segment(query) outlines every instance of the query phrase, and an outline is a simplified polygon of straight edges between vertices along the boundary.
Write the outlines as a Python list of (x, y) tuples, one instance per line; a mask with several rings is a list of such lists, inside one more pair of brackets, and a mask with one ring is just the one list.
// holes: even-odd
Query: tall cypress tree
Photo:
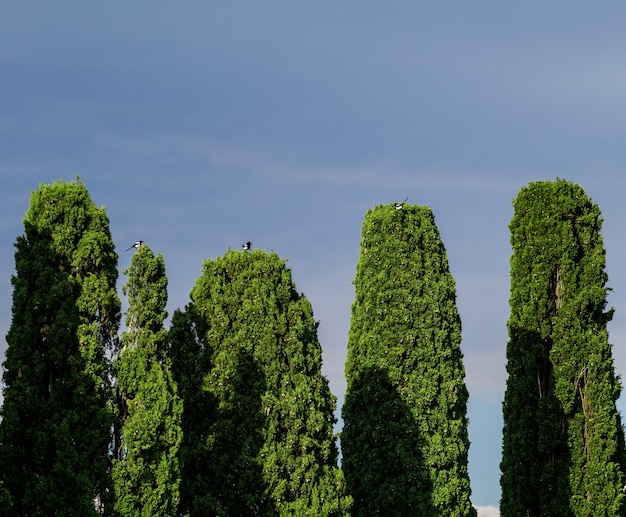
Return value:
[(367, 212), (363, 225), (360, 255), (355, 279), (356, 297), (353, 304), (346, 365), (347, 391), (343, 411), (344, 427), (341, 438), (344, 470), (349, 492), (354, 498), (353, 515), (426, 515), (459, 516), (476, 515), (470, 501), (470, 487), (467, 469), (468, 441), (466, 411), (468, 393), (465, 384), (461, 348), (461, 324), (456, 305), (455, 283), (449, 271), (446, 253), (430, 208), (404, 204), (398, 208), (393, 205), (380, 205)]
[(4, 401), (0, 426), (0, 469), (13, 503), (13, 515), (91, 515), (104, 511), (110, 489), (108, 450), (112, 417), (109, 405), (107, 346), (112, 346), (118, 329), (120, 304), (116, 291), (117, 259), (105, 210), (94, 205), (84, 184), (79, 180), (69, 183), (42, 184), (31, 196), (30, 205), (24, 219), (25, 234), (17, 238), (15, 258), (16, 273), (13, 277), (13, 320), (7, 336), (8, 347), (4, 364)]
[(327, 380), (321, 375), (321, 351), (311, 305), (305, 297), (297, 293), (286, 265), (275, 253), (268, 254), (258, 249), (250, 252), (229, 250), (222, 258), (205, 261), (202, 274), (191, 293), (192, 301), (189, 313), (196, 319), (195, 328), (201, 330), (202, 349), (211, 353), (211, 369), (205, 380), (205, 388), (210, 397), (213, 420), (205, 441), (211, 460), (206, 466), (205, 476), (207, 497), (204, 502), (211, 507), (212, 515), (338, 515), (346, 512), (341, 471), (337, 467), (337, 452), (333, 432), (335, 399), (330, 392)]
[(504, 419), (501, 487), (502, 491), (501, 512), (504, 517), (524, 515), (599, 516), (624, 515), (624, 444), (621, 423), (615, 404), (621, 388), (615, 376), (607, 329), (613, 311), (606, 311), (606, 290), (605, 253), (601, 232), (602, 219), (599, 208), (578, 185), (564, 180), (531, 183), (520, 191), (514, 202), (514, 213), (510, 226), (512, 248), (509, 335), (507, 350), (508, 379), (503, 408)]
[(114, 461), (113, 474), (116, 496), (115, 508), (119, 515), (171, 516), (176, 515), (179, 502), (180, 475), (178, 465), (178, 450), (182, 438), (181, 427), (182, 403), (178, 395), (166, 355), (167, 332), (162, 325), (166, 317), (167, 285), (164, 260), (161, 255), (155, 256), (147, 245), (143, 244), (135, 252), (129, 269), (125, 271), (129, 280), (122, 290), (128, 295), (129, 303), (126, 318), (128, 329), (122, 336), (123, 349), (116, 363), (122, 415), (120, 458)]

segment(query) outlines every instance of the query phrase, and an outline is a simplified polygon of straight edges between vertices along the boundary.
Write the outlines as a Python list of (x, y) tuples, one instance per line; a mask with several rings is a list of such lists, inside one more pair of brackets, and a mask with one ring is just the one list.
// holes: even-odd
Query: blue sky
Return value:
[[(514, 196), (529, 181), (565, 178), (580, 184), (603, 211), (611, 305), (617, 310), (609, 327), (617, 373), (626, 372), (626, 238), (625, 221), (626, 164), (626, 5), (618, 1), (476, 2), (278, 2), (145, 1), (100, 3), (61, 1), (3, 2), (0, 12), (0, 334), (10, 325), (13, 248), (31, 192), (41, 183), (81, 176), (98, 206), (105, 204), (119, 251), (141, 238), (165, 257), (170, 285), (169, 311), (184, 306), (205, 258), (214, 258), (246, 241), (288, 259), (298, 289), (310, 299), (320, 326), (325, 372), (341, 405), (345, 388), (343, 372), (361, 225), (366, 211), (377, 204), (403, 200), (432, 207), (447, 250), (463, 323), (463, 347), (470, 396), (470, 471), (475, 505), (498, 507), (502, 399), (505, 383), (510, 250), (508, 229)], [(120, 252), (120, 268), (127, 267), (131, 256)]]

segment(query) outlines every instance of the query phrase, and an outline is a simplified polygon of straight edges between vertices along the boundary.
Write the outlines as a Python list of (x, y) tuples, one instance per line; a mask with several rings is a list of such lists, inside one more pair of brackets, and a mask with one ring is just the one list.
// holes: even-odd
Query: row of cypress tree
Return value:
[[(312, 308), (305, 296), (298, 293), (285, 262), (275, 252), (229, 250), (221, 257), (206, 260), (185, 308), (176, 310), (166, 330), (167, 279), (164, 259), (144, 244), (136, 248), (122, 293), (129, 297), (125, 331), (120, 334), (121, 306), (117, 291), (117, 257), (104, 208), (95, 207), (83, 182), (43, 184), (33, 193), (24, 221), (25, 233), (16, 241), (12, 323), (7, 338), (0, 444), (0, 507), (5, 515), (221, 515), (383, 515), (474, 516), (467, 469), (468, 439), (460, 319), (445, 250), (430, 208), (405, 204), (375, 206), (364, 217), (346, 364), (347, 392), (343, 408), (342, 463), (340, 468), (334, 426), (336, 400), (321, 372), (321, 349)], [(599, 210), (578, 186), (561, 180), (531, 184), (516, 198), (511, 228), (513, 245), (507, 381), (502, 468), (502, 515), (623, 515), (624, 439), (615, 402), (621, 388), (614, 374), (606, 326), (606, 279)]]

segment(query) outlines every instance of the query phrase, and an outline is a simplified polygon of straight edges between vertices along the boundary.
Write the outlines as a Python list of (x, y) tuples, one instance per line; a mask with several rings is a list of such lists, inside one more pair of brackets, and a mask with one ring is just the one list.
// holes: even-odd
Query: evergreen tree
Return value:
[(179, 502), (180, 475), (178, 465), (178, 449), (182, 438), (181, 427), (182, 402), (179, 398), (166, 355), (167, 331), (162, 327), (167, 314), (165, 310), (167, 299), (167, 279), (162, 255), (155, 256), (147, 245), (141, 244), (135, 252), (129, 269), (124, 272), (129, 278), (122, 291), (128, 295), (129, 305), (126, 317), (128, 329), (122, 336), (123, 349), (116, 363), (122, 415), (120, 458), (114, 461), (113, 474), (116, 496), (115, 508), (119, 515), (155, 517), (176, 515)]
[(467, 469), (468, 441), (466, 411), (468, 393), (465, 384), (461, 348), (461, 324), (456, 305), (455, 283), (449, 271), (446, 253), (430, 208), (404, 204), (399, 208), (393, 205), (380, 205), (367, 212), (363, 226), (360, 255), (355, 278), (356, 297), (353, 304), (346, 365), (347, 391), (343, 409), (344, 429), (341, 436), (344, 470), (349, 494), (354, 497), (353, 516), (389, 515), (468, 516), (476, 514), (470, 502), (470, 487)]
[(564, 180), (531, 183), (520, 191), (514, 202), (514, 214), (510, 224), (512, 246), (509, 339), (507, 350), (508, 379), (503, 408), (504, 415), (501, 512), (504, 517), (524, 515), (595, 516), (625, 515), (624, 498), (624, 446), (623, 431), (615, 404), (621, 388), (614, 374), (611, 347), (608, 341), (607, 325), (613, 311), (606, 311), (606, 290), (605, 253), (601, 233), (602, 220), (599, 208), (585, 193), (581, 187)]
[(330, 392), (327, 380), (321, 375), (321, 351), (311, 305), (305, 297), (297, 293), (286, 265), (275, 253), (267, 254), (259, 249), (251, 252), (229, 250), (222, 258), (205, 261), (202, 274), (191, 293), (192, 303), (188, 313), (193, 320), (204, 351), (209, 351), (211, 368), (205, 380), (205, 388), (211, 401), (207, 414), (213, 418), (204, 443), (211, 460), (205, 464), (205, 503), (213, 515), (340, 515), (346, 512), (342, 473), (337, 467), (337, 451), (333, 432), (335, 399)]
[(116, 291), (117, 259), (105, 210), (94, 205), (84, 184), (79, 179), (70, 183), (41, 184), (31, 195), (30, 206), (24, 218), (25, 235), (17, 237), (15, 259), (16, 273), (13, 277), (13, 318), (7, 337), (8, 347), (4, 364), (4, 401), (0, 426), (0, 470), (13, 503), (12, 515), (44, 516), (55, 515), (92, 515), (104, 511), (110, 492), (108, 451), (112, 418), (109, 402), (107, 347), (113, 345), (118, 328), (120, 304)]

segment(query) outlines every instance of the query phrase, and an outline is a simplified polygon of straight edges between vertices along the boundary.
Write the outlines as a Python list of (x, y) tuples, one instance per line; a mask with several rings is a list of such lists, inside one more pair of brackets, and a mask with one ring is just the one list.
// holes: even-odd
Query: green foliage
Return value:
[(125, 271), (129, 279), (123, 290), (130, 300), (126, 321), (128, 328), (122, 338), (124, 347), (116, 364), (118, 384), (122, 412), (121, 455), (113, 463), (113, 478), (116, 496), (115, 510), (119, 515), (166, 516), (176, 515), (178, 510), (180, 477), (178, 462), (178, 449), (182, 440), (181, 417), (183, 410), (166, 356), (167, 333), (163, 326), (167, 296), (167, 282), (163, 257), (159, 255), (155, 257), (147, 245), (141, 245), (134, 255), (129, 270)]
[[(379, 206), (365, 214), (346, 364), (348, 387), (343, 411), (343, 471), (337, 468), (338, 453), (333, 432), (335, 400), (321, 371), (321, 350), (311, 304), (297, 292), (285, 263), (274, 253), (229, 251), (221, 258), (206, 261), (185, 311), (175, 311), (169, 333), (163, 327), (167, 294), (164, 260), (143, 245), (134, 254), (123, 291), (128, 296), (127, 331), (118, 342), (120, 302), (116, 293), (117, 259), (105, 210), (95, 206), (81, 181), (42, 185), (33, 193), (24, 220), (25, 233), (16, 240), (12, 314), (3, 378), (5, 386), (0, 425), (0, 508), (10, 515), (283, 515), (422, 515), (473, 516), (467, 467), (467, 400), (455, 286), (431, 210), (420, 206)], [(507, 390), (504, 402), (501, 515), (625, 516), (626, 453), (622, 425), (615, 406), (621, 387), (615, 375), (606, 326), (613, 314), (606, 307), (606, 275), (600, 211), (579, 186), (561, 180), (532, 183), (518, 194), (510, 227), (512, 248)], [(114, 369), (106, 354), (117, 356)]]
[[(343, 479), (336, 465), (337, 453), (333, 432), (335, 400), (321, 371), (321, 349), (310, 303), (296, 291), (285, 263), (275, 253), (230, 251), (220, 259), (205, 261), (202, 274), (191, 293), (193, 302), (186, 313), (202, 343), (188, 345), (199, 349), (202, 362), (210, 353), (210, 366), (204, 386), (211, 402), (207, 416), (212, 418), (209, 431), (203, 442), (210, 459), (203, 467), (204, 493), (208, 492), (201, 502), (212, 515), (340, 515), (346, 512), (347, 501), (343, 494)], [(193, 338), (180, 315), (179, 332)]]
[(355, 282), (356, 296), (353, 305), (346, 366), (348, 387), (343, 411), (344, 427), (342, 434), (343, 468), (350, 493), (354, 498), (353, 515), (430, 515), (455, 516), (476, 515), (471, 505), (467, 460), (468, 446), (466, 407), (468, 394), (465, 384), (461, 349), (461, 324), (456, 305), (455, 283), (449, 272), (446, 254), (430, 208), (405, 205), (398, 211), (393, 205), (377, 206), (366, 214), (362, 232), (361, 249)]
[(537, 515), (558, 515), (595, 516), (624, 515), (624, 457), (623, 434), (615, 404), (621, 388), (614, 374), (612, 356), (606, 326), (613, 313), (606, 310), (606, 291), (605, 254), (601, 234), (602, 220), (599, 209), (580, 187), (564, 180), (552, 182), (535, 182), (522, 189), (514, 202), (514, 214), (510, 224), (512, 249), (509, 342), (507, 348), (507, 370), (509, 374), (503, 409), (504, 414), (501, 512), (503, 516)]
[(56, 515), (60, 509), (68, 515), (92, 515), (96, 513), (95, 499), (103, 507), (107, 506), (110, 489), (107, 454), (112, 417), (108, 407), (110, 397), (106, 349), (113, 346), (119, 322), (119, 299), (115, 291), (117, 260), (105, 210), (94, 205), (83, 183), (78, 180), (71, 183), (58, 182), (41, 186), (31, 195), (30, 206), (24, 218), (25, 235), (17, 237), (15, 259), (16, 273), (13, 277), (13, 319), (7, 338), (8, 346), (4, 368), (4, 401), (0, 426), (0, 467), (6, 488), (12, 499), (14, 515)]

